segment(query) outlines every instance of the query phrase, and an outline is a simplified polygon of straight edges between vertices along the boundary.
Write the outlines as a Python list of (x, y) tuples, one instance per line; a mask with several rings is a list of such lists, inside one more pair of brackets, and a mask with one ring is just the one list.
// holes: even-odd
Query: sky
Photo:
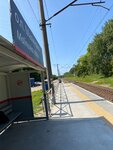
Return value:
[[(101, 32), (103, 27), (104, 27), (106, 21), (113, 18), (113, 1), (111, 0), (105, 0), (106, 3), (102, 5), (108, 8), (112, 8), (109, 11), (100, 7), (88, 6), (71, 6), (58, 15), (52, 19), (47, 23), (51, 23), (51, 28), (48, 24), (47, 28), (50, 56), (51, 60), (52, 72), (57, 75), (57, 67), (56, 69), (57, 64), (59, 65), (59, 69), (61, 74), (70, 70), (71, 67), (75, 64), (76, 64), (78, 59), (87, 52), (87, 49), (88, 45), (93, 39), (96, 34)], [(38, 0), (14, 0), (21, 13), (41, 46), (43, 51), (43, 49), (42, 32), (40, 26), (39, 27), (40, 21), (40, 17)], [(0, 3), (0, 11), (3, 13), (0, 13), (0, 35), (2, 35), (10, 41), (12, 42), (10, 23), (9, 3), (8, 0), (2, 0)], [(45, 17), (47, 20), (49, 16), (50, 17), (65, 6), (73, 0), (43, 0), (44, 5)], [(96, 0), (78, 0), (76, 3), (90, 2), (94, 2)], [(45, 60), (45, 56), (43, 52), (43, 56)]]

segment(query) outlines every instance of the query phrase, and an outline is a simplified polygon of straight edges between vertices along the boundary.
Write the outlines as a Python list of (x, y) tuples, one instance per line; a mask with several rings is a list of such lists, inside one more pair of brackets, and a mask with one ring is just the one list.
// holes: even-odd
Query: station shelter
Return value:
[(37, 73), (37, 71), (43, 72), (45, 69), (43, 66), (39, 65), (33, 63), (27, 59), (23, 57), (14, 49), (13, 44), (8, 41), (1, 36), (0, 37), (0, 111), (2, 111), (7, 115), (11, 113), (21, 113), (20, 117), (17, 119), (22, 120), (27, 120), (32, 119), (34, 118), (33, 111), (32, 100), (30, 82), (29, 80), (30, 76), (30, 72), (28, 71), (26, 71), (12, 72), (16, 69), (24, 68), (25, 67), (34, 69)]
[[(36, 72), (39, 71), (42, 75), (45, 70), (43, 59), (42, 50), (37, 40), (33, 34), (31, 30), (24, 19), (18, 8), (13, 0), (10, 0), (10, 7), (9, 11), (10, 15), (10, 22), (11, 26), (7, 26), (12, 29), (11, 30), (12, 42), (8, 42), (10, 41), (3, 37), (5, 36), (0, 35), (0, 111), (4, 113), (5, 115), (12, 114), (21, 113), (21, 115), (19, 115), (18, 120), (25, 120), (34, 119), (32, 101), (31, 91), (30, 82), (30, 71), (24, 71), (14, 72), (14, 70), (18, 70), (22, 68), (30, 68)], [(44, 83), (43, 86), (44, 88)]]

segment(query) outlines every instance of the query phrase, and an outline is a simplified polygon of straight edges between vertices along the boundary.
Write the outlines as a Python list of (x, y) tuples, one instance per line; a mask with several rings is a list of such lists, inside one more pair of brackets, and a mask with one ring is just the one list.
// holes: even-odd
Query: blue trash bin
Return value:
[(48, 88), (48, 83), (45, 83), (45, 89), (47, 92)]

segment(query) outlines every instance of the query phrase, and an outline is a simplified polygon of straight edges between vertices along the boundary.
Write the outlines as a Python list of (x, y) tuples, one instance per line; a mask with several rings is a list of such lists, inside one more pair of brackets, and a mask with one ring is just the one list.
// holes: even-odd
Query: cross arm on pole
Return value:
[(105, 1), (99, 1), (95, 2), (88, 2), (90, 3), (87, 2), (85, 3), (73, 4), (70, 6), (75, 6), (88, 5), (96, 5), (105, 3)]
[(98, 7), (101, 7), (105, 9), (110, 10), (110, 9), (101, 5), (99, 5), (105, 3), (105, 1), (98, 1), (100, 2), (96, 1), (98, 2), (93, 2), (85, 3), (73, 4), (70, 6), (79, 6), (90, 5)]
[(44, 21), (47, 22), (52, 19), (52, 18), (56, 16), (60, 13), (66, 9), (71, 6), (76, 6), (89, 5), (101, 7), (106, 9), (109, 10), (109, 9), (101, 5), (99, 5), (105, 3), (105, 1), (100, 1), (102, 0), (94, 2), (91, 2), (87, 3), (89, 2), (84, 3), (74, 4), (77, 0), (75, 0), (73, 1), (64, 7), (60, 10), (54, 14), (49, 18), (46, 20)]
[(78, 0), (75, 0), (73, 1), (60, 10), (53, 15), (49, 18), (46, 20), (46, 22), (50, 20), (57, 15), (66, 9)]
[(92, 6), (101, 7), (109, 11), (110, 11), (110, 9), (104, 6), (100, 5), (92, 4)]

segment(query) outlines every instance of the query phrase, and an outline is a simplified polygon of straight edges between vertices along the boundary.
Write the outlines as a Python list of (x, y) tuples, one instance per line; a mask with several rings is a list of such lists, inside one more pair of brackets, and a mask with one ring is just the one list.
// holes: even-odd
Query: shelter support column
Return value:
[(47, 120), (49, 120), (48, 109), (48, 107), (47, 102), (48, 104), (47, 100), (45, 88), (44, 76), (44, 72), (41, 71), (41, 75), (42, 87), (43, 93), (43, 97), (45, 108), (46, 116)]

